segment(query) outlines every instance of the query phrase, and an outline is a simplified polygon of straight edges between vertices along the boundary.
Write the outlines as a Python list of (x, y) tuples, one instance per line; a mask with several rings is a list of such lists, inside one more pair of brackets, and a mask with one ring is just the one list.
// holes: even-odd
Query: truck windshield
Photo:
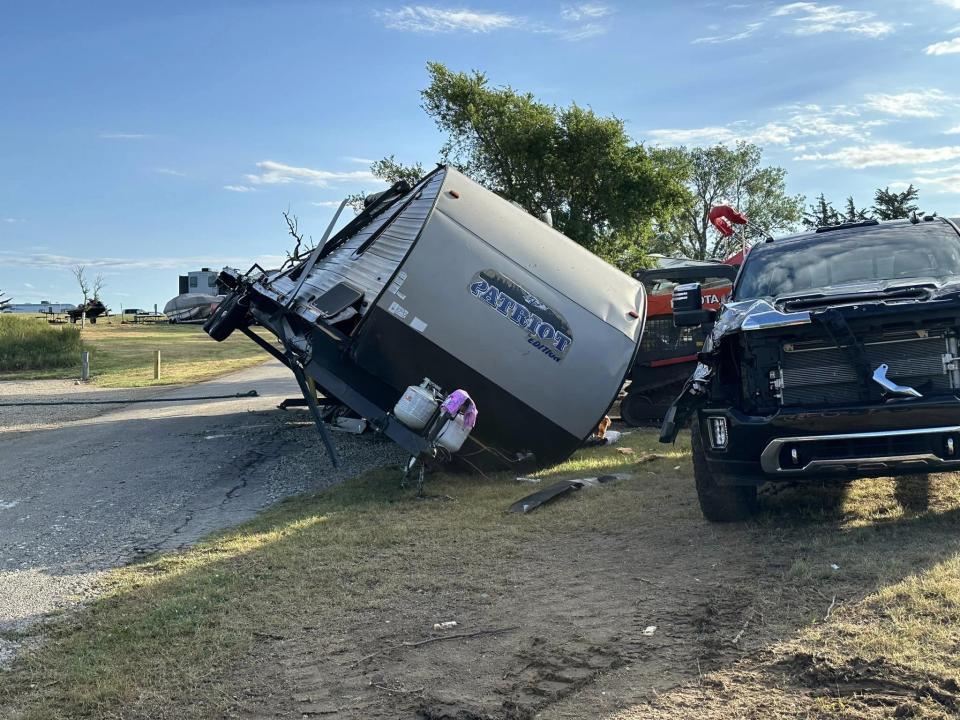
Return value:
[(865, 282), (914, 278), (937, 278), (960, 275), (960, 235), (948, 224), (938, 221), (915, 224), (883, 225), (825, 232), (794, 240), (788, 240), (756, 246), (747, 256), (734, 292), (735, 300), (782, 296), (805, 291)]

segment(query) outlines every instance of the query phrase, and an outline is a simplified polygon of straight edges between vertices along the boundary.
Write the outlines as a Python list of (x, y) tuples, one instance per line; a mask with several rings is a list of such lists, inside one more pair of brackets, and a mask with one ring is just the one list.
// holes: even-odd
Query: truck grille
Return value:
[[(835, 347), (814, 343), (784, 344), (780, 371), (782, 383), (781, 400), (784, 406), (825, 406), (855, 403), (860, 399), (857, 375), (845, 352)], [(864, 342), (864, 349), (872, 370), (885, 362), (888, 366), (887, 377), (899, 384), (913, 387), (924, 395), (950, 391), (952, 384), (944, 360), (944, 355), (950, 353), (949, 343), (955, 342), (944, 335), (932, 333), (926, 336), (888, 337)]]

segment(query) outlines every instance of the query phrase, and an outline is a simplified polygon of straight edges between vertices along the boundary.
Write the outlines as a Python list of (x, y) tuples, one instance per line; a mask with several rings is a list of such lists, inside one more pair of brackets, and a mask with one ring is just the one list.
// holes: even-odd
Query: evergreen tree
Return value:
[(811, 204), (807, 213), (804, 213), (803, 222), (804, 227), (808, 229), (814, 229), (839, 224), (843, 221), (843, 217), (825, 198), (822, 192), (817, 198), (815, 203)]
[(846, 208), (843, 219), (844, 222), (861, 222), (870, 219), (870, 215), (866, 208), (857, 209), (852, 196), (849, 196), (846, 201)]
[(880, 220), (907, 219), (913, 211), (920, 214), (916, 202), (918, 198), (918, 191), (911, 183), (907, 189), (899, 193), (890, 191), (888, 187), (876, 190), (873, 210), (876, 216)]

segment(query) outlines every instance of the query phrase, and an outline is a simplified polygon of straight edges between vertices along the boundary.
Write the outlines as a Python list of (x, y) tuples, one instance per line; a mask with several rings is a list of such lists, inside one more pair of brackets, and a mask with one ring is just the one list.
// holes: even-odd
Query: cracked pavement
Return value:
[[(283, 496), (331, 484), (363, 469), (390, 461), (397, 454), (375, 438), (337, 435), (337, 444), (344, 467), (335, 473), (318, 447), (318, 437), (305, 412), (276, 410), (279, 400), (300, 395), (291, 373), (279, 363), (274, 361), (212, 381), (153, 394), (158, 397), (230, 394), (255, 389), (260, 395), (254, 398), (110, 406), (92, 417), (66, 413), (44, 417), (44, 429), (11, 431), (0, 407), (0, 633), (17, 630), (55, 610), (87, 598), (103, 573), (145, 554), (182, 547), (212, 531), (241, 522)], [(10, 654), (10, 640), (0, 637), (0, 657)]]

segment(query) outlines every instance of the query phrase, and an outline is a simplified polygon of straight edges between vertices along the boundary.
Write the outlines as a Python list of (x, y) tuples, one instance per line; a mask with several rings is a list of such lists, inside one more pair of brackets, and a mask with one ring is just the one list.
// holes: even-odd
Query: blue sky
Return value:
[(960, 215), (960, 0), (861, 2), (510, 2), (493, 0), (432, 3), (211, 0), (47, 2), (0, 3), (0, 289), (22, 302), (78, 300), (68, 267), (79, 262), (106, 277), (105, 299), (111, 307), (163, 305), (177, 291), (177, 274), (202, 266), (271, 261), (289, 247), (281, 212), (289, 207), (312, 236), (320, 237), (338, 199), (348, 193), (381, 189), (368, 172), (368, 161), (391, 153), (404, 161), (435, 162), (442, 138), (419, 107), (427, 60), (438, 60), (457, 70), (483, 69), (495, 84), (509, 84), (557, 105), (575, 102), (623, 118), (632, 137), (648, 144), (706, 144), (747, 139), (763, 145), (767, 162), (787, 167), (789, 191), (812, 197), (822, 191), (838, 205), (851, 193), (860, 205), (869, 205), (876, 186), (918, 184), (924, 209)]

